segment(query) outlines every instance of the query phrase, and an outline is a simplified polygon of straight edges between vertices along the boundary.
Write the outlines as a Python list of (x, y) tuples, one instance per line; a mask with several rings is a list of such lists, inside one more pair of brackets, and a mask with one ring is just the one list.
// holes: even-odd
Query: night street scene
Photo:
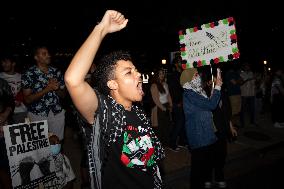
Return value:
[(0, 153), (0, 189), (21, 188), (71, 188), (75, 189), (130, 188), (199, 189), (207, 188), (248, 189), (254, 188), (263, 189), (284, 188), (284, 66), (282, 58), (283, 24), (280, 3), (275, 1), (257, 2), (219, 1), (131, 1), (91, 1), (1, 2), (0, 21)]

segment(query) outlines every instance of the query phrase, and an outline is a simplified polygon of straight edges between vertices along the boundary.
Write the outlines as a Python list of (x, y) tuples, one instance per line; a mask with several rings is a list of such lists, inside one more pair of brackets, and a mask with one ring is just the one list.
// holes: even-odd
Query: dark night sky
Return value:
[(283, 31), (283, 22), (280, 17), (280, 6), (272, 1), (250, 5), (244, 2), (230, 1), (221, 2), (215, 1), (207, 2), (209, 1), (176, 1), (172, 0), (168, 1), (157, 1), (154, 6), (154, 0), (134, 1), (110, 1), (94, 0), (92, 1), (82, 1), (61, 3), (63, 1), (39, 1), (33, 4), (31, 3), (26, 4), (13, 1), (8, 5), (1, 5), (0, 21), (1, 25), (0, 40), (0, 53), (11, 50), (21, 55), (30, 53), (33, 46), (39, 43), (48, 44), (54, 52), (68, 52), (75, 53), (81, 44), (95, 25), (101, 19), (106, 9), (115, 9), (121, 11), (129, 19), (129, 23), (126, 29), (118, 33), (111, 34), (104, 40), (100, 50), (102, 52), (120, 48), (127, 49), (137, 53), (137, 58), (147, 64), (152, 64), (159, 63), (160, 59), (167, 57), (170, 51), (178, 50), (179, 46), (178, 35), (179, 30), (232, 16), (235, 18), (238, 38), (238, 42), (241, 54), (244, 59), (256, 62), (265, 59), (273, 61), (279, 60), (280, 49), (275, 47), (280, 45), (280, 41)]

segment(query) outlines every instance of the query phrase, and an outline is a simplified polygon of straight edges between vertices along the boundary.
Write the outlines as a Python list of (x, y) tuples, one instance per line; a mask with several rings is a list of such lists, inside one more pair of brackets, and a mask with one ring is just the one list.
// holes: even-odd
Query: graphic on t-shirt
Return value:
[(132, 168), (137, 167), (145, 171), (148, 166), (152, 166), (155, 163), (154, 158), (154, 149), (150, 137), (145, 130), (146, 129), (139, 126), (138, 128), (137, 128), (131, 125), (127, 125), (125, 130), (123, 134), (123, 147), (121, 157), (121, 161), (128, 167)]

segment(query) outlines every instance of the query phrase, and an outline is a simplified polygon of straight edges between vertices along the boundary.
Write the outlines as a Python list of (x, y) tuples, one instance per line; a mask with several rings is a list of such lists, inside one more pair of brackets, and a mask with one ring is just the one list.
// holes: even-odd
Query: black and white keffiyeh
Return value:
[(208, 98), (208, 95), (207, 97), (206, 93), (202, 87), (201, 78), (199, 75), (195, 77), (195, 78), (188, 82), (183, 85), (183, 88), (187, 89), (191, 89), (192, 90), (200, 95), (205, 96), (203, 97)]
[[(93, 125), (83, 126), (82, 128), (85, 135), (87, 139), (87, 146), (89, 162), (90, 174), (92, 182), (92, 188), (101, 189), (101, 169), (103, 162), (107, 157), (107, 150), (110, 145), (118, 140), (122, 136), (124, 127), (126, 126), (126, 121), (125, 110), (123, 106), (119, 104), (110, 96), (105, 97), (96, 92), (99, 102), (99, 106), (95, 116), (95, 121)], [(131, 109), (135, 112), (139, 119), (141, 120), (145, 127), (147, 127), (150, 132), (149, 134), (152, 139), (152, 142), (155, 149), (155, 160), (158, 161), (164, 158), (165, 154), (161, 144), (151, 128), (150, 121), (142, 110), (135, 105), (132, 105)], [(159, 186), (158, 181), (155, 181), (155, 185)]]

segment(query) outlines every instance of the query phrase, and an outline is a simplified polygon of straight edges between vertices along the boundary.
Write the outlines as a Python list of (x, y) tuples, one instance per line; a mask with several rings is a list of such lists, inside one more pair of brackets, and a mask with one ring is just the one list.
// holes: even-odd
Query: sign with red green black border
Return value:
[(183, 69), (213, 64), (217, 64), (221, 62), (225, 62), (230, 61), (234, 59), (238, 59), (240, 55), (239, 50), (237, 44), (237, 38), (235, 24), (234, 18), (230, 17), (218, 21), (212, 22), (195, 27), (179, 31), (179, 35), (180, 49), (182, 60), (182, 65)]

